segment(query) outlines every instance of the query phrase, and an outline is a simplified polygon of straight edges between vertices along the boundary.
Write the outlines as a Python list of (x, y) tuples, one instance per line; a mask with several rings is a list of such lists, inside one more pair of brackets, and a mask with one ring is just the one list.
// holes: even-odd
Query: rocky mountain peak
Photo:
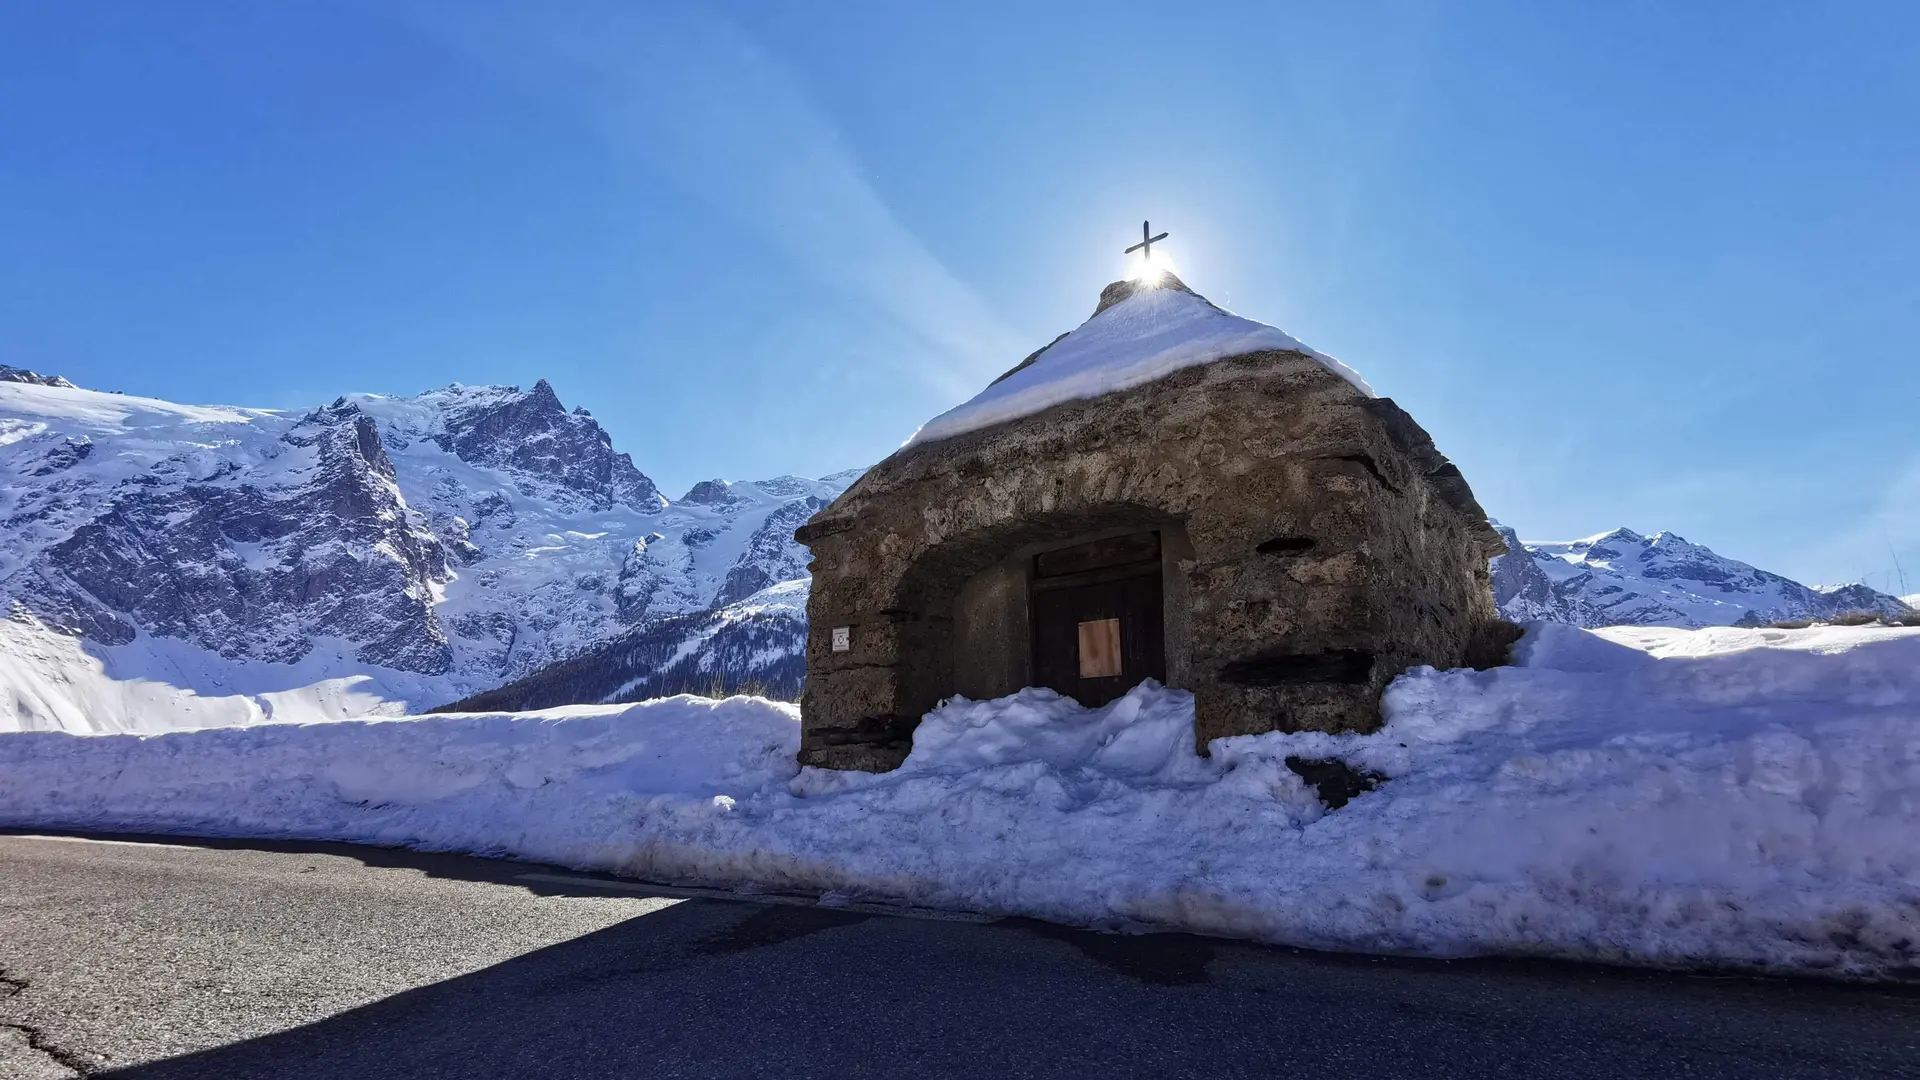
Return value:
[(725, 505), (738, 499), (727, 480), (717, 478), (697, 482), (677, 502), (708, 506)]
[(1541, 619), (1583, 626), (1642, 625), (1697, 627), (1716, 625), (1761, 625), (1778, 620), (1821, 619), (1862, 611), (1898, 617), (1911, 613), (1901, 601), (1860, 584), (1821, 591), (1725, 556), (1664, 530), (1645, 536), (1625, 527), (1585, 539), (1568, 542), (1521, 542), (1510, 528), (1498, 527), (1511, 552), (1493, 561), (1492, 570), (1495, 599), (1506, 617), (1519, 621)]
[[(352, 394), (300, 412), (178, 405), (153, 399), (109, 400), (93, 391), (20, 386), (3, 395), (32, 409), (33, 431), (0, 444), (0, 606), (47, 631), (82, 637), (134, 673), (158, 662), (191, 703), (223, 696), (258, 717), (288, 705), (328, 713), (425, 706), (515, 678), (624, 634), (673, 624), (647, 640), (677, 652), (675, 633), (733, 651), (688, 648), (687, 679), (705, 680), (713, 662), (800, 671), (805, 613), (793, 610), (768, 623), (745, 598), (806, 576), (809, 554), (792, 540), (793, 529), (845, 486), (796, 476), (705, 485), (696, 501), (672, 509), (584, 409), (567, 410), (545, 381), (533, 388), (455, 385), (410, 397)], [(99, 729), (173, 726), (174, 710), (133, 703), (112, 717), (87, 713)], [(272, 695), (235, 698), (233, 687), (272, 684)], [(10, 703), (0, 686), (0, 729)]]
[(45, 623), (111, 646), (130, 643), (139, 632), (183, 640), (232, 661), (298, 663), (324, 638), (344, 644), (361, 663), (426, 675), (444, 673), (452, 660), (448, 642), (432, 610), (435, 587), (449, 578), (444, 547), (404, 504), (376, 422), (352, 403), (341, 399), (292, 422), (262, 417), (260, 428), (238, 427), (216, 448), (189, 427), (173, 445), (151, 439), (152, 427), (130, 442), (108, 427), (84, 436), (63, 434), (64, 445), (91, 447), (95, 434), (115, 451), (98, 467), (83, 453), (50, 484), (23, 489), (18, 539), (36, 546), (22, 571), (4, 583), (9, 594)]
[(610, 437), (584, 409), (569, 413), (544, 377), (525, 393), (514, 387), (451, 387), (436, 394), (442, 406), (443, 428), (431, 436), (442, 448), (473, 464), (510, 470), (520, 475), (528, 492), (562, 493), (584, 498), (597, 507), (620, 503), (646, 512), (665, 505), (654, 483), (635, 467), (629, 455), (613, 451)]
[(1646, 538), (1629, 528), (1623, 526), (1595, 536), (1572, 542), (1569, 546), (1570, 551), (1583, 552), (1594, 558), (1605, 559), (1619, 557), (1626, 551), (1647, 546)]
[(14, 382), (60, 388), (78, 389), (77, 385), (62, 377), (42, 374), (31, 370), (0, 364), (0, 382)]

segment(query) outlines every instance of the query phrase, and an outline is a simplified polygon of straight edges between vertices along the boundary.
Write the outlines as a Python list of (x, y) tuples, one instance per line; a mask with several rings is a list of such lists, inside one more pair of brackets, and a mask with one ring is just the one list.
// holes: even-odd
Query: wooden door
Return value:
[(1157, 533), (1144, 533), (1042, 554), (1035, 561), (1032, 600), (1035, 681), (1094, 708), (1111, 702), (1146, 678), (1165, 679), (1162, 581)]

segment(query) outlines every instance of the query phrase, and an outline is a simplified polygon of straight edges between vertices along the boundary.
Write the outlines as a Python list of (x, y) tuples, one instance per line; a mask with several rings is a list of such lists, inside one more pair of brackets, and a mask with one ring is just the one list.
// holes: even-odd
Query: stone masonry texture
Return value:
[[(918, 718), (954, 690), (954, 603), (964, 583), (1014, 550), (1116, 528), (1183, 528), (1190, 547), (1168, 583), (1168, 682), (1194, 694), (1196, 747), (1218, 737), (1278, 730), (1370, 731), (1380, 726), (1380, 693), (1393, 677), (1412, 665), (1461, 666), (1499, 622), (1489, 588), (1488, 559), (1506, 550), (1463, 478), (1410, 416), (1388, 399), (1371, 398), (1300, 352), (1255, 352), (1177, 371), (1153, 382), (899, 452), (875, 466), (795, 534), (813, 553), (801, 763), (835, 768), (885, 770), (903, 760)], [(833, 652), (832, 628), (851, 627), (851, 650)], [(1103, 294), (1103, 309), (1126, 290), (1118, 284)]]

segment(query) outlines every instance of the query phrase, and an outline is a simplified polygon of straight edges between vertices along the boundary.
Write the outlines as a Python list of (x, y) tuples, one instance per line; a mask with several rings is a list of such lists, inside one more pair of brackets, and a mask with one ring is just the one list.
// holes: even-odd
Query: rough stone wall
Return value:
[[(1463, 483), (1409, 417), (1388, 402), (1370, 398), (1300, 353), (1258, 353), (1179, 371), (1141, 388), (1055, 407), (1037, 415), (902, 452), (877, 465), (796, 534), (814, 553), (801, 761), (838, 768), (887, 769), (903, 758), (920, 715), (956, 689), (954, 605), (964, 582), (1017, 549), (1108, 529), (1184, 527), (1188, 546), (1166, 583), (1167, 601), (1186, 605), (1185, 643), (1168, 640), (1168, 679), (1195, 693), (1197, 744), (1225, 735), (1276, 730), (1370, 730), (1379, 724), (1379, 690), (1408, 664), (1459, 665), (1480, 625), (1495, 618), (1484, 569), (1501, 544)], [(852, 651), (831, 652), (831, 629), (852, 627)]]
[(998, 697), (1029, 684), (1031, 678), (1029, 598), (1030, 577), (1019, 559), (1007, 558), (974, 575), (963, 584), (955, 603), (954, 692), (979, 701)]

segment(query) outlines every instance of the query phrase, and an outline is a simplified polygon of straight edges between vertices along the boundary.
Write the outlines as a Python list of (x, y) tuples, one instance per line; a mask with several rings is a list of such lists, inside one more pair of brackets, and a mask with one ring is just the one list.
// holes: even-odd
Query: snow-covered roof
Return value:
[(1260, 351), (1293, 351), (1309, 356), (1371, 398), (1375, 393), (1355, 371), (1273, 327), (1226, 312), (1171, 278), (1160, 287), (1139, 287), (1123, 300), (1102, 307), (1092, 318), (1042, 351), (1034, 360), (997, 381), (965, 403), (930, 420), (905, 444), (913, 447), (1030, 415), (1069, 401), (1083, 400), (1139, 386), (1184, 368)]

